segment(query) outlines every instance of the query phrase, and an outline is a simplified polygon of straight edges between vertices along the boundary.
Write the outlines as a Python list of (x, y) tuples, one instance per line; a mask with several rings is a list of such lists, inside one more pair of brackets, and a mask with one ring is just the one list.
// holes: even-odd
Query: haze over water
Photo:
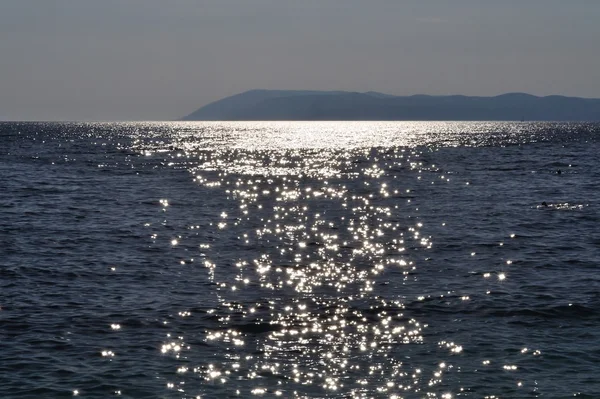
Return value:
[(475, 398), (598, 397), (600, 393), (600, 304), (599, 287), (600, 232), (598, 211), (600, 124), (423, 122), (283, 122), (217, 123), (0, 123), (0, 204), (3, 216), (0, 246), (0, 397), (119, 397), (212, 398), (247, 397), (324, 398)]

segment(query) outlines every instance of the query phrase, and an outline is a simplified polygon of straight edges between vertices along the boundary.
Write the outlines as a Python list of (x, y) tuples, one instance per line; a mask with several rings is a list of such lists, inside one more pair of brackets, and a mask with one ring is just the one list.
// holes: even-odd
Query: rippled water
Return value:
[(0, 396), (10, 398), (46, 397), (219, 398), (240, 397), (333, 398), (471, 398), (600, 397), (600, 235), (598, 203), (600, 184), (600, 125), (531, 123), (174, 123), (84, 124), (0, 123)]

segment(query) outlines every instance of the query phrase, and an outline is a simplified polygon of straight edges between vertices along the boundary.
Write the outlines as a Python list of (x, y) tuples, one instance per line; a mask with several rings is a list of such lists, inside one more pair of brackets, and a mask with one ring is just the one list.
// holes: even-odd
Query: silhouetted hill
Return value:
[(510, 93), (492, 97), (480, 97), (456, 95), (444, 96), (415, 95), (411, 96), (395, 96), (374, 92), (361, 93), (337, 91), (296, 91), (274, 90), (251, 90), (209, 104), (186, 116), (182, 120), (515, 120), (564, 121), (600, 121), (600, 99), (589, 99), (559, 96), (540, 97), (524, 93)]

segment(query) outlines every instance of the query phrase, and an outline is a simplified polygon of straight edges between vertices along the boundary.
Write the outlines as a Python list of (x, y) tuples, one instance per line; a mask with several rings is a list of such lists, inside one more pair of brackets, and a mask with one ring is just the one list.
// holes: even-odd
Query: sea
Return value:
[(600, 398), (600, 124), (517, 122), (176, 122), (86, 123), (0, 122), (0, 398), (425, 398)]

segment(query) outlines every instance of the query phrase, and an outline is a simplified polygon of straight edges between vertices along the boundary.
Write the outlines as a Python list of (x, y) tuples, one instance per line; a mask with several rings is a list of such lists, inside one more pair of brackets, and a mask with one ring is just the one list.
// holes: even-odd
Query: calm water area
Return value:
[(600, 125), (571, 123), (415, 122), (0, 123), (0, 398), (252, 398), (600, 398)]

